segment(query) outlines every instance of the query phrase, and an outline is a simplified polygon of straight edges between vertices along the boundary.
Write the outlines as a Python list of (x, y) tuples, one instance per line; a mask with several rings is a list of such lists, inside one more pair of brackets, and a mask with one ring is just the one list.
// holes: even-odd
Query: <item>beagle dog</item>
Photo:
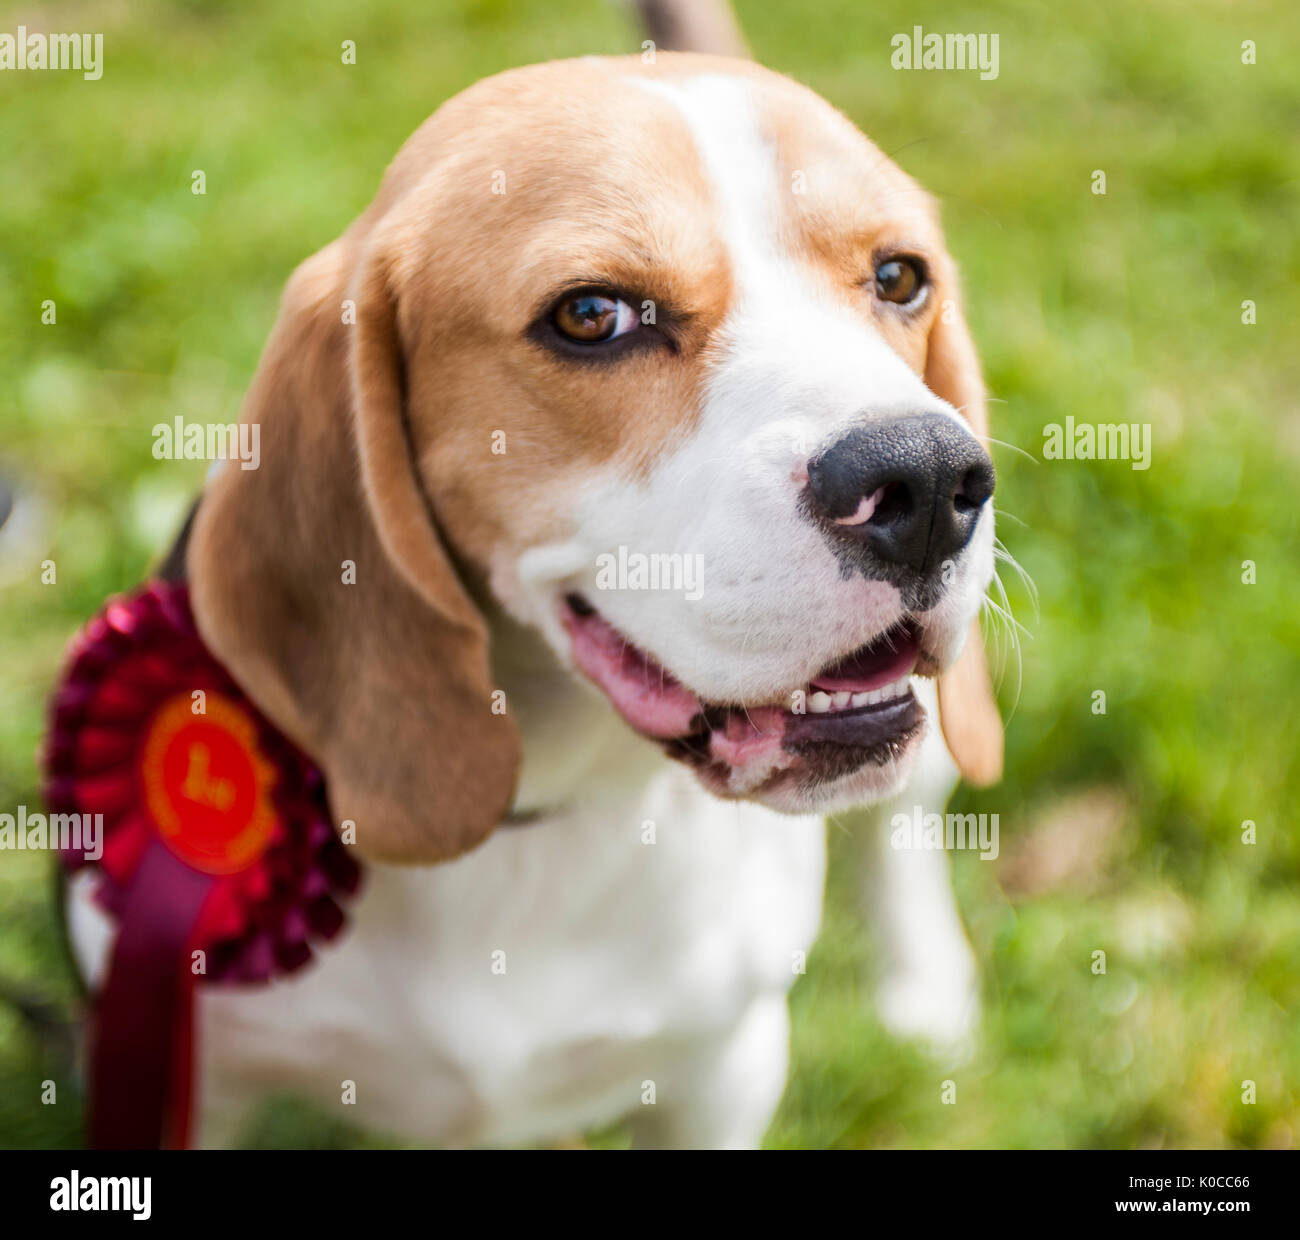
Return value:
[[(898, 853), (886, 844), (894, 806), (941, 808), (960, 771), (979, 783), (997, 777), (1002, 740), (976, 621), (993, 568), (993, 484), (980, 373), (932, 200), (829, 104), (799, 84), (749, 62), (687, 53), (543, 63), (483, 80), (446, 103), (404, 144), (365, 214), (293, 274), (243, 414), (261, 427), (261, 468), (219, 471), (201, 498), (184, 558), (201, 635), (262, 710), (324, 769), (335, 822), (350, 822), (369, 869), (346, 935), (311, 968), (264, 989), (201, 991), (197, 1113), (202, 1144), (232, 1143), (254, 1103), (271, 1091), (295, 1091), (333, 1109), (350, 1081), (356, 1101), (342, 1116), (413, 1141), (453, 1145), (531, 1143), (626, 1118), (641, 1144), (732, 1147), (758, 1144), (785, 1086), (789, 991), (818, 932), (826, 857), (824, 814), (875, 805), (873, 907), (886, 929), (885, 1018), (900, 1030), (958, 1037), (974, 1017), (974, 971), (939, 853)], [(112, 934), (81, 886), (73, 888), (70, 928), (91, 985), (102, 973)]]

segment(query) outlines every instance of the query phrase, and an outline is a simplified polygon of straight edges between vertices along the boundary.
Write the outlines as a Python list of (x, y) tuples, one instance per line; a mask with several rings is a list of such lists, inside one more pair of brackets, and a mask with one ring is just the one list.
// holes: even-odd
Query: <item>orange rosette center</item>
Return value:
[(140, 771), (146, 808), (162, 840), (183, 862), (205, 873), (222, 876), (243, 870), (259, 858), (270, 842), (276, 820), (271, 795), (276, 779), (274, 767), (260, 755), (255, 720), (235, 700), (208, 691), (203, 713), (196, 713), (190, 692), (167, 699), (151, 719), (141, 751)]

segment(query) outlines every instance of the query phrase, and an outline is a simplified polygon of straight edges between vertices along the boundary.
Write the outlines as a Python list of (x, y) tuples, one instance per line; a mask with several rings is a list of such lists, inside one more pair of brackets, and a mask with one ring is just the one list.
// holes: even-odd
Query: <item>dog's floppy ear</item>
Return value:
[(261, 466), (249, 471), (229, 462), (210, 484), (201, 501), (187, 558), (194, 608), (203, 639), (265, 713), (322, 767), (335, 822), (355, 821), (357, 847), (372, 859), (432, 863), (453, 857), (479, 843), (508, 812), (519, 762), (519, 735), (506, 715), (493, 713), (486, 626), (441, 542), (432, 505), (415, 471), (404, 408), (404, 359), (396, 321), (396, 300), (383, 258), (356, 229), (300, 266), (286, 290), (281, 311), (248, 398), (243, 417), (260, 428)]
[[(939, 712), (944, 739), (965, 780), (978, 787), (997, 782), (1002, 772), (1004, 739), (1003, 730), (987, 665), (980, 622), (977, 617), (958, 661), (939, 678)], [(975, 346), (957, 300), (945, 299), (929, 334), (924, 378), (928, 388), (957, 408), (986, 447), (989, 431), (985, 391)]]

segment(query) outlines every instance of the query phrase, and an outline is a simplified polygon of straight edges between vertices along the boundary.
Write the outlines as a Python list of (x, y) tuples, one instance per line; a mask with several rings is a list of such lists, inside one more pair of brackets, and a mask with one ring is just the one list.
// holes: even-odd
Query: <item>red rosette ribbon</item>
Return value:
[(345, 922), (339, 902), (358, 888), (361, 870), (332, 829), (320, 771), (255, 708), (204, 645), (196, 629), (185, 584), (153, 582), (133, 594), (111, 600), (71, 642), (66, 674), (52, 696), (45, 754), (45, 799), (51, 814), (74, 814), (102, 826), (61, 855), (68, 870), (97, 865), (96, 901), (119, 923), (112, 959), (89, 1016), (89, 1137), (92, 1148), (182, 1148), (188, 1140), (193, 1062), (193, 991), (195, 983), (261, 983), (303, 967), (312, 957), (312, 943), (334, 938)]

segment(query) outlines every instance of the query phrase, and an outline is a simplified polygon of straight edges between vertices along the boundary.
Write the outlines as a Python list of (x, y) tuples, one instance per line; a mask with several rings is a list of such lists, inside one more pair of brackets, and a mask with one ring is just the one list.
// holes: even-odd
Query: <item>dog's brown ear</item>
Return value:
[(196, 620), (209, 647), (263, 711), (322, 767), (335, 822), (354, 821), (359, 850), (377, 860), (420, 863), (449, 859), (478, 844), (506, 814), (512, 799), (519, 758), (519, 737), (508, 716), (493, 711), (486, 625), (452, 565), (412, 458), (403, 403), (404, 369), (393, 295), (382, 260), (350, 233), (303, 264), (291, 279), (243, 416), (260, 429), (261, 457), (257, 470), (226, 464), (202, 497), (187, 558)]
[[(939, 713), (945, 741), (964, 778), (976, 787), (996, 783), (1002, 772), (1004, 741), (1003, 729), (987, 665), (980, 622), (977, 618), (958, 661), (939, 678)], [(924, 378), (928, 387), (958, 410), (986, 446), (989, 432), (985, 390), (975, 346), (956, 298), (944, 300), (929, 334)]]

